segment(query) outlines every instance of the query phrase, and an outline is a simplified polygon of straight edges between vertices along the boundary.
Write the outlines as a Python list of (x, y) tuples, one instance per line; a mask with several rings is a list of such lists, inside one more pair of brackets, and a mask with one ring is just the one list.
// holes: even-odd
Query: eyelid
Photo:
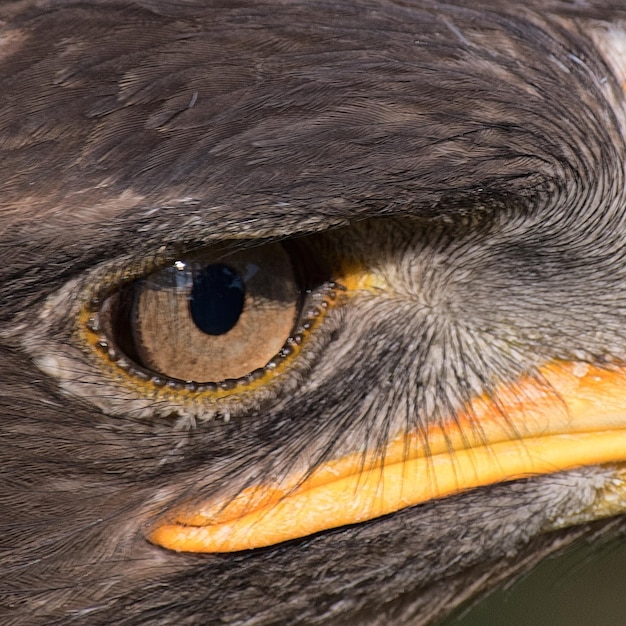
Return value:
[[(106, 313), (115, 301), (115, 295), (124, 286), (171, 263), (180, 253), (157, 253), (151, 257), (130, 261), (118, 260), (96, 268), (87, 275), (69, 283), (50, 298), (42, 313), (46, 323), (31, 333), (31, 344), (39, 346), (35, 358), (41, 369), (57, 378), (66, 391), (86, 398), (97, 405), (106, 413), (141, 418), (178, 416), (185, 422), (215, 418), (227, 419), (244, 414), (295, 390), (306, 376), (341, 320), (341, 314), (333, 313), (346, 298), (342, 286), (329, 280), (306, 291), (306, 309), (297, 327), (276, 356), (259, 371), (252, 372), (241, 380), (228, 379), (223, 381), (200, 383), (166, 379), (129, 360), (112, 341)], [(234, 246), (220, 245), (218, 251), (232, 250)], [(58, 341), (45, 342), (51, 336)]]
[[(166, 376), (151, 372), (141, 365), (132, 362), (119, 351), (111, 341), (112, 332), (105, 332), (106, 323), (100, 323), (100, 313), (106, 313), (106, 309), (98, 308), (97, 302), (92, 301), (92, 305), (83, 308), (79, 316), (79, 326), (81, 339), (97, 353), (105, 358), (111, 365), (119, 370), (119, 374), (128, 376), (127, 385), (146, 391), (145, 386), (151, 385), (156, 388), (150, 390), (157, 400), (162, 388), (169, 401), (184, 402), (189, 400), (189, 394), (193, 394), (193, 401), (217, 400), (234, 396), (243, 391), (251, 391), (263, 384), (263, 378), (283, 373), (288, 365), (288, 358), (296, 355), (322, 321), (324, 311), (333, 306), (337, 298), (337, 290), (342, 288), (335, 283), (328, 283), (315, 294), (315, 303), (309, 309), (301, 323), (287, 340), (279, 352), (263, 368), (259, 368), (239, 379), (229, 379), (213, 382), (184, 381), (177, 379), (167, 380)], [(109, 303), (108, 298), (104, 304), (105, 308)]]

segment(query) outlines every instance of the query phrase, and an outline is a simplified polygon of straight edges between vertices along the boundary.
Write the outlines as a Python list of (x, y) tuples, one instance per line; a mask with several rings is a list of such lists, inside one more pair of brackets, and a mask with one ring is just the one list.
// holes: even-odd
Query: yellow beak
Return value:
[[(227, 552), (259, 548), (302, 537), (321, 531), (373, 519), (417, 504), (491, 484), (597, 464), (626, 461), (626, 370), (604, 370), (584, 363), (554, 362), (543, 368), (539, 376), (519, 381), (513, 386), (500, 388), (493, 398), (481, 397), (476, 399), (448, 424), (398, 436), (384, 449), (366, 456), (355, 453), (328, 463), (306, 477), (295, 475), (275, 485), (263, 484), (246, 489), (234, 500), (190, 503), (169, 514), (149, 534), (150, 541), (167, 549), (195, 552)], [(594, 518), (614, 514), (625, 507), (622, 498), (600, 498), (590, 516)]]

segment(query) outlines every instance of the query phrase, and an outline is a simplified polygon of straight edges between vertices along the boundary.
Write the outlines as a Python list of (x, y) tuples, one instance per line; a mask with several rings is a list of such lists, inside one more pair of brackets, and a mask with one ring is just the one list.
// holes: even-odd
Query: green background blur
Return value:
[(508, 589), (495, 592), (480, 604), (445, 622), (445, 626), (626, 626), (626, 541), (573, 548), (560, 557), (548, 559), (526, 577)]

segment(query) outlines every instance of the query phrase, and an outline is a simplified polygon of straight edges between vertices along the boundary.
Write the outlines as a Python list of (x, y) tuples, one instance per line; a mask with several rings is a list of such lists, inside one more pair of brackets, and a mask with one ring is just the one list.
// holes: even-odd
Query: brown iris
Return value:
[(182, 258), (163, 270), (148, 275), (131, 286), (129, 309), (129, 339), (138, 362), (146, 368), (169, 378), (199, 382), (216, 381), (242, 377), (263, 366), (278, 353), (293, 330), (298, 312), (299, 289), (289, 255), (281, 245), (275, 244), (246, 250), (226, 256), (206, 254), (192, 255)]

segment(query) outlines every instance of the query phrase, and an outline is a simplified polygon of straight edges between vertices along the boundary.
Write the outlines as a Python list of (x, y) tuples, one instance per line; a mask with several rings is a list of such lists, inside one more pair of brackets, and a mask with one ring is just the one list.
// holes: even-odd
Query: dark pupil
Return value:
[(226, 333), (235, 326), (243, 310), (245, 293), (242, 278), (231, 268), (222, 264), (211, 264), (199, 271), (194, 277), (189, 303), (190, 312), (193, 320), (199, 329), (210, 335), (220, 335)]

